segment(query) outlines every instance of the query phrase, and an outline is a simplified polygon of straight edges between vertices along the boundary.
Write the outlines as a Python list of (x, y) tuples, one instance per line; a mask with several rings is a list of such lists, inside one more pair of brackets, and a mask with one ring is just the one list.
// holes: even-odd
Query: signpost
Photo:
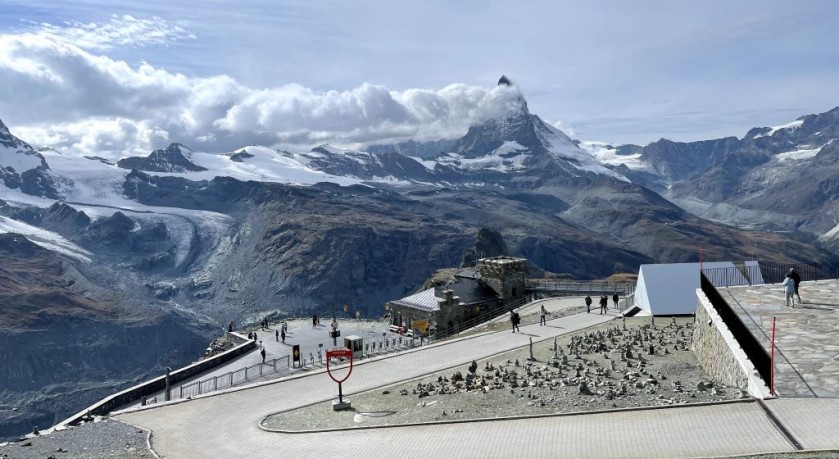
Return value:
[[(333, 381), (338, 382), (339, 396), (338, 400), (332, 402), (334, 412), (335, 411), (350, 409), (351, 405), (349, 400), (344, 401), (342, 393), (342, 383), (347, 380), (352, 372), (353, 362), (353, 351), (345, 348), (335, 348), (326, 351), (326, 366), (328, 374)], [(331, 360), (334, 358), (345, 358), (349, 359), (349, 372), (340, 380), (333, 376), (330, 366)]]
[(299, 363), (301, 358), (300, 353), (300, 346), (296, 344), (294, 345), (293, 346), (292, 354), (293, 362), (293, 367), (296, 367), (296, 364)]
[(338, 330), (338, 325), (337, 320), (333, 319), (333, 321), (331, 324), (332, 331), (330, 333), (330, 337), (334, 338), (333, 339), (333, 345), (337, 347), (337, 339), (340, 335), (340, 330)]

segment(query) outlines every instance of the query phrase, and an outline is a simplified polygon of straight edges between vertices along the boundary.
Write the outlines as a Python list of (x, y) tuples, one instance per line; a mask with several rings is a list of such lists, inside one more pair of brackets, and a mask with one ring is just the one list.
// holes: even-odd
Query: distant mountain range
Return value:
[[(299, 153), (252, 145), (222, 154), (193, 151), (176, 142), (145, 157), (106, 158), (33, 148), (0, 123), (0, 231), (19, 243), (24, 236), (31, 244), (6, 243), (7, 255), (25, 259), (33, 243), (43, 251), (40, 264), (17, 263), (6, 267), (21, 288), (52, 289), (74, 301), (52, 303), (51, 313), (36, 326), (9, 318), (11, 312), (42, 307), (49, 300), (8, 297), (14, 307), (0, 309), (0, 337), (18, 348), (61, 325), (60, 314), (108, 324), (113, 334), (128, 315), (103, 315), (95, 311), (131, 311), (131, 317), (162, 321), (188, 339), (182, 354), (165, 355), (165, 349), (136, 347), (131, 352), (152, 352), (145, 374), (100, 356), (114, 351), (106, 337), (88, 350), (96, 368), (112, 376), (109, 388), (197, 357), (206, 345), (199, 342), (229, 322), (256, 322), (266, 315), (306, 315), (347, 303), (367, 316), (380, 315), (384, 302), (415, 292), (434, 270), (474, 259), (481, 234), (492, 234), (497, 246), (531, 261), (531, 276), (553, 273), (589, 279), (638, 269), (641, 263), (696, 261), (701, 247), (707, 260), (739, 260), (755, 257), (776, 262), (836, 262), (837, 256), (824, 248), (836, 239), (836, 157), (837, 111), (805, 117), (787, 126), (753, 130), (745, 137), (690, 143), (659, 141), (644, 147), (575, 141), (530, 112), (523, 96), (509, 113), (473, 126), (459, 139), (371, 146), (360, 152), (323, 145)], [(5, 395), (23, 405), (49, 383), (21, 384), (22, 373), (0, 373), (0, 387), (21, 386)], [(16, 434), (28, 419), (44, 419), (44, 408), (15, 411), (14, 429), (0, 430), (0, 436)], [(779, 229), (785, 233), (737, 228), (711, 220), (725, 221), (753, 228)], [(13, 365), (14, 354), (0, 354), (0, 367)], [(50, 283), (32, 273), (37, 269), (51, 271)], [(68, 412), (57, 405), (53, 405), (55, 419)], [(77, 400), (80, 405), (94, 400), (90, 394)], [(505, 77), (498, 84), (513, 85)]]

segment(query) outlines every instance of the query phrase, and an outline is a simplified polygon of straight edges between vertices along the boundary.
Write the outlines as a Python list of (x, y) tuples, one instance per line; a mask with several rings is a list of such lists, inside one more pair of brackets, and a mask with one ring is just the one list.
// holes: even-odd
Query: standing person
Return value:
[(275, 330), (275, 338), (278, 343), (279, 341), (279, 329)]
[(285, 326), (284, 328), (283, 326), (281, 333), (281, 339), (283, 344), (284, 344), (286, 336)]
[(786, 304), (787, 307), (794, 307), (795, 282), (791, 275), (791, 273), (787, 273), (785, 279), (781, 285), (783, 286), (785, 294)]
[(266, 351), (263, 347), (260, 353), (262, 358), (262, 362), (263, 364), (265, 363), (266, 355)]
[(600, 302), (601, 314), (608, 313), (608, 298), (606, 295), (602, 295), (600, 299)]
[(545, 325), (546, 325), (546, 316), (547, 312), (545, 306), (543, 305), (545, 304), (541, 305), (540, 314), (540, 326)]
[(587, 313), (590, 313), (590, 307), (592, 303), (593, 299), (589, 296), (588, 295), (585, 299), (586, 306), (587, 310)]
[(615, 293), (612, 298), (614, 304), (614, 308), (617, 309), (618, 309), (619, 303), (619, 295), (616, 293)]
[(801, 299), (799, 293), (799, 285), (801, 281), (801, 278), (797, 271), (795, 271), (795, 268), (790, 268), (789, 274), (791, 278), (794, 282), (794, 292), (799, 304), (801, 304)]

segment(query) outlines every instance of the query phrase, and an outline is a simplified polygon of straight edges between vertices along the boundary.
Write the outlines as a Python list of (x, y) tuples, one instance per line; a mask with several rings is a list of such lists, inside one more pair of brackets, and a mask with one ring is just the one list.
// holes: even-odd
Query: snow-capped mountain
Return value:
[(803, 116), (781, 126), (753, 128), (741, 139), (731, 137), (695, 142), (675, 142), (663, 139), (643, 147), (630, 145), (617, 147), (595, 142), (580, 142), (581, 146), (603, 163), (633, 180), (659, 192), (684, 208), (704, 217), (740, 226), (782, 230), (801, 230), (812, 233), (826, 241), (839, 241), (839, 192), (836, 185), (839, 136), (839, 106), (825, 113)]
[(165, 149), (154, 150), (149, 156), (144, 158), (136, 157), (123, 158), (117, 162), (118, 167), (126, 169), (133, 169), (154, 172), (163, 172), (180, 173), (189, 171), (193, 172), (207, 170), (206, 168), (194, 164), (191, 160), (193, 153), (189, 148), (177, 143), (173, 143)]

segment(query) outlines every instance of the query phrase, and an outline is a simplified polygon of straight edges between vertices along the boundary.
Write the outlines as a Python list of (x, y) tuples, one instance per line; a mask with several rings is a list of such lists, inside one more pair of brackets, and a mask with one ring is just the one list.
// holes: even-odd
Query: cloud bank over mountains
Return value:
[(464, 134), (470, 125), (520, 108), (519, 89), (505, 86), (483, 87), (455, 84), (438, 89), (411, 89), (396, 91), (377, 85), (364, 83), (353, 89), (318, 91), (293, 82), (266, 88), (247, 87), (228, 76), (188, 76), (143, 62), (133, 65), (102, 52), (120, 46), (156, 46), (195, 38), (186, 29), (157, 18), (141, 20), (128, 16), (112, 16), (108, 24), (35, 24), (21, 33), (0, 35), (0, 79), (6, 83), (0, 88), (0, 115), (20, 137), (37, 146), (48, 146), (70, 153), (116, 158), (150, 151), (175, 140), (198, 150), (223, 151), (252, 143), (300, 148), (327, 142), (347, 146), (408, 139), (453, 138)]

